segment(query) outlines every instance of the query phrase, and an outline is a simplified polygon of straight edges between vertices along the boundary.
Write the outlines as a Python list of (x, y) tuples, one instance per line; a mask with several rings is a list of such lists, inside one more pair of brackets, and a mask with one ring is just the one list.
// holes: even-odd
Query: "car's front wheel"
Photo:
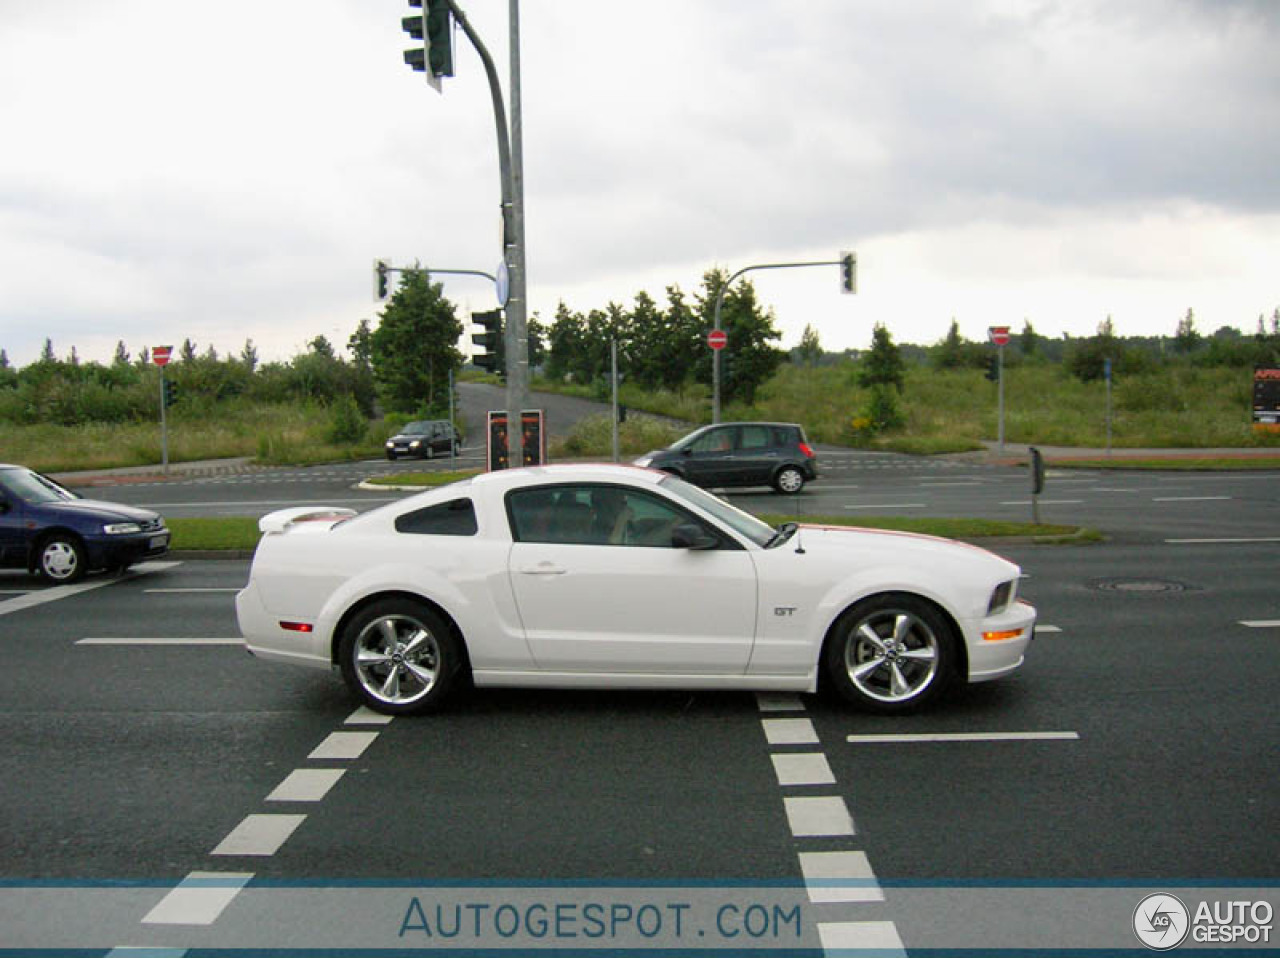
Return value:
[(413, 714), (434, 709), (448, 692), (463, 664), (459, 642), (448, 624), (429, 607), (408, 599), (382, 599), (364, 609), (349, 622), (343, 632), (339, 648), (340, 667), (348, 687), (374, 710), (389, 714)]
[(774, 486), (777, 492), (784, 494), (795, 494), (800, 492), (805, 484), (805, 476), (799, 468), (792, 466), (786, 466), (779, 471), (774, 478)]
[(825, 652), (827, 674), (834, 687), (846, 700), (870, 711), (892, 713), (915, 710), (934, 700), (943, 690), (956, 669), (956, 639), (954, 627), (933, 605), (911, 594), (886, 594), (869, 598), (850, 608), (835, 624)]
[(37, 568), (39, 573), (47, 580), (60, 584), (72, 583), (83, 577), (86, 571), (86, 558), (84, 548), (77, 539), (70, 535), (58, 534), (45, 539), (39, 547)]

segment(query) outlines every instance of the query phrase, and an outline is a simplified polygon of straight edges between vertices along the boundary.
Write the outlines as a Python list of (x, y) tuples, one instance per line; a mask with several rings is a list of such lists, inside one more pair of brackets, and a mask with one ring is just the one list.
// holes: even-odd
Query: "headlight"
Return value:
[(384, 444), (388, 448), (393, 448), (394, 446), (394, 442), (390, 440), (389, 440)]
[(646, 468), (650, 466), (653, 461), (652, 457), (643, 457), (634, 461), (635, 466)]
[(118, 535), (137, 534), (141, 532), (141, 527), (138, 523), (130, 522), (106, 524), (103, 527), (104, 533), (108, 535)]
[(988, 615), (994, 615), (1006, 610), (1014, 598), (1016, 580), (1009, 580), (999, 585), (994, 589), (990, 598), (987, 611)]
[(415, 440), (409, 443), (409, 448), (418, 448), (421, 444), (421, 440)]

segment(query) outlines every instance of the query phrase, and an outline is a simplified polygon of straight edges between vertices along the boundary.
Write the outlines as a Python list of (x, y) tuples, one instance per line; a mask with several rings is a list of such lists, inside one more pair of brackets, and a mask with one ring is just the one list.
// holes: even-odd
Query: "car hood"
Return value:
[(981, 547), (958, 541), (916, 533), (855, 527), (802, 524), (800, 530), (782, 548), (797, 548), (797, 543), (808, 553), (846, 558), (852, 555), (863, 555), (882, 564), (905, 563), (927, 568), (961, 564), (972, 570), (982, 569), (985, 573), (999, 577), (1017, 576), (1021, 570), (1017, 565)]
[(110, 502), (87, 499), (76, 499), (53, 503), (43, 503), (38, 508), (82, 516), (88, 518), (105, 520), (130, 521), (142, 523), (155, 521), (161, 518), (157, 512), (136, 507)]
[(388, 441), (404, 441), (421, 440), (427, 438), (427, 434), (423, 433), (398, 433), (390, 438)]

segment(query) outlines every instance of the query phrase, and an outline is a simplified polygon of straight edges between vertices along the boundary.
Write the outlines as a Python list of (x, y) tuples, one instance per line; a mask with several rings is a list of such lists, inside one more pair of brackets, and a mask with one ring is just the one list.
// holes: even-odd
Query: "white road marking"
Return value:
[(4, 615), (69, 597), (129, 579), (179, 566), (181, 562), (147, 561), (136, 566), (123, 576), (101, 576), (91, 580), (69, 585), (56, 586), (27, 592), (11, 599), (0, 602), (0, 615)]
[(163, 638), (159, 637), (143, 638), (122, 638), (96, 637), (79, 639), (75, 644), (89, 646), (163, 646), (174, 647), (243, 646), (245, 640), (238, 638)]
[(365, 706), (360, 706), (345, 720), (344, 724), (351, 725), (387, 725), (392, 721), (393, 716), (376, 712)]
[(900, 955), (905, 958), (907, 953), (893, 922), (889, 921), (821, 922), (817, 928), (821, 945), (827, 953), (851, 950), (873, 950), (877, 958), (896, 958)]
[(846, 741), (853, 744), (962, 742), (1029, 741), (1072, 741), (1080, 739), (1077, 731), (1053, 731), (1051, 732), (1003, 732), (981, 733), (912, 733), (853, 735), (848, 735)]
[(1183, 496), (1179, 497), (1153, 497), (1152, 502), (1189, 502), (1212, 501), (1229, 501), (1233, 498), (1229, 496)]
[(338, 760), (357, 759), (378, 736), (378, 732), (332, 732), (310, 754), (308, 759), (317, 760), (333, 759)]
[(191, 872), (142, 919), (143, 924), (208, 925), (216, 921), (222, 912), (253, 877), (253, 873), (233, 873)]
[(179, 594), (202, 593), (236, 593), (242, 590), (238, 588), (209, 587), (205, 588), (189, 587), (191, 588), (162, 588), (144, 589), (143, 592), (149, 594)]
[(798, 695), (787, 693), (772, 693), (763, 692), (755, 694), (758, 707), (761, 712), (772, 712), (805, 711), (805, 705)]
[(885, 509), (894, 508), (911, 509), (926, 508), (928, 504), (922, 503), (850, 503), (843, 506), (844, 509)]
[(345, 769), (296, 769), (267, 796), (266, 801), (299, 802), (318, 802), (324, 799), (328, 792), (345, 773)]
[(830, 785), (835, 783), (835, 778), (824, 753), (779, 753), (771, 756), (779, 784), (785, 786)]
[(1059, 627), (1052, 625), (1041, 625), (1037, 624), (1034, 629), (1034, 633), (1037, 635), (1044, 634), (1057, 634), (1062, 633), (1063, 630)]
[(817, 796), (813, 797), (784, 797), (784, 806), (792, 834), (796, 837), (847, 836), (855, 834), (854, 824), (844, 799), (839, 796)]
[(1280, 628), (1280, 620), (1248, 620), (1239, 622), (1239, 624), (1248, 628), (1261, 629)]
[(303, 814), (268, 814), (249, 814), (210, 854), (225, 856), (272, 856), (306, 818)]
[(816, 904), (844, 902), (876, 902), (884, 900), (883, 892), (873, 872), (865, 852), (857, 851), (800, 852), (799, 861), (811, 902)]
[(1252, 538), (1172, 538), (1164, 540), (1166, 544), (1240, 544), (1280, 542), (1280, 537), (1254, 537)]
[[(1039, 505), (1058, 505), (1083, 504), (1085, 500), (1040, 500)], [(1033, 504), (1032, 500), (1003, 501), (999, 505), (1006, 506), (1029, 506)]]
[(800, 745), (817, 744), (819, 740), (813, 725), (809, 718), (795, 719), (766, 719), (761, 721), (769, 745)]

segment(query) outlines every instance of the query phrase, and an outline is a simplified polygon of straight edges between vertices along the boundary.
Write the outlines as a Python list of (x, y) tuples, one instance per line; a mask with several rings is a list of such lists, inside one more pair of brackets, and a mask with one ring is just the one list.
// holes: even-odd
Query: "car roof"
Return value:
[(552, 483), (597, 482), (616, 482), (644, 486), (653, 486), (667, 478), (666, 474), (659, 471), (630, 465), (607, 463), (564, 463), (493, 471), (476, 476), (471, 480), (477, 487), (490, 488), (500, 491), (533, 485)]

